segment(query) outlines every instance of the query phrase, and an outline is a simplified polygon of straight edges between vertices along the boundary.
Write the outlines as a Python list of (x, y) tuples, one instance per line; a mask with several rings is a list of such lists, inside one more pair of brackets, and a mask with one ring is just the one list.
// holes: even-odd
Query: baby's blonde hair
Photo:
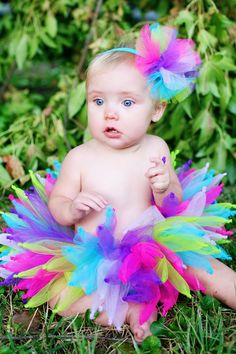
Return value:
[[(131, 66), (135, 64), (135, 55), (127, 52), (119, 51), (115, 51), (111, 52), (107, 51), (108, 52), (101, 53), (96, 56), (95, 57), (90, 63), (87, 69), (86, 78), (86, 82), (88, 81), (91, 76), (91, 75), (103, 70), (104, 69), (108, 66), (116, 65), (120, 63), (126, 62), (130, 62)], [(125, 39), (124, 39), (118, 43), (117, 47), (119, 48), (121, 47), (134, 48), (135, 44), (135, 42), (133, 38), (125, 37)]]
[(86, 78), (86, 82), (88, 82), (91, 76), (92, 75), (105, 69), (109, 66), (114, 66), (120, 63), (126, 62), (130, 62), (131, 65), (134, 65), (135, 61), (135, 55), (126, 52), (122, 52), (118, 51), (116, 52), (108, 52), (97, 55), (91, 62), (88, 67), (87, 72)]
[[(110, 52), (108, 51), (97, 55), (90, 63), (87, 69), (86, 78), (86, 87), (88, 84), (89, 80), (91, 76), (104, 70), (109, 66), (115, 66), (121, 63), (127, 62), (131, 65), (135, 66), (135, 55), (131, 53), (124, 51), (112, 51)], [(123, 47), (130, 48), (134, 48), (134, 40), (126, 39), (117, 45), (117, 48)], [(160, 103), (159, 102), (151, 97), (151, 98), (154, 105), (155, 106)]]

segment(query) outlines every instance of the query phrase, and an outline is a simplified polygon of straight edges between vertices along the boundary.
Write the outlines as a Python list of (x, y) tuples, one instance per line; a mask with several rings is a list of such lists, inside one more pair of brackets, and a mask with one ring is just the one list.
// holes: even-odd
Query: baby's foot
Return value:
[(141, 325), (139, 323), (139, 319), (141, 306), (136, 304), (129, 305), (129, 309), (126, 321), (128, 323), (136, 341), (136, 342), (141, 343), (144, 339), (152, 334), (150, 330), (150, 326), (152, 322), (156, 320), (157, 316), (157, 311), (155, 311), (147, 321)]
[(102, 326), (108, 326), (110, 325), (109, 322), (107, 314), (105, 312), (101, 312), (103, 313), (100, 313), (98, 317), (94, 320), (94, 322)]

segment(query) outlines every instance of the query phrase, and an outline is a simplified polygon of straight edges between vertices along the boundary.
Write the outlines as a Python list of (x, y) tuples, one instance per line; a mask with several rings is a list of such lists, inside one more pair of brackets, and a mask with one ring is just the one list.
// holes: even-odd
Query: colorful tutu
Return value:
[[(2, 216), (7, 226), (0, 235), (0, 276), (4, 279), (0, 285), (14, 285), (14, 291), (23, 290), (22, 299), (27, 307), (36, 307), (57, 297), (57, 302), (53, 311), (60, 312), (68, 308), (83, 295), (93, 294), (91, 309), (91, 318), (99, 311), (106, 311), (110, 323), (119, 329), (125, 321), (129, 303), (141, 303), (140, 324), (148, 320), (157, 307), (163, 316), (177, 301), (179, 293), (191, 297), (190, 290), (204, 290), (199, 280), (188, 271), (189, 266), (201, 269), (212, 274), (211, 258), (230, 259), (220, 244), (227, 242), (227, 237), (233, 233), (226, 230), (224, 226), (235, 212), (231, 203), (216, 203), (224, 185), (220, 183), (225, 174), (214, 175), (214, 171), (208, 171), (208, 165), (197, 171), (188, 162), (177, 171), (178, 176), (183, 189), (183, 201), (179, 202), (173, 193), (164, 199), (161, 209), (154, 204), (146, 210), (135, 223), (125, 231), (122, 240), (115, 240), (116, 216), (115, 211), (111, 206), (107, 207), (105, 221), (97, 227), (96, 236), (79, 227), (75, 233), (72, 228), (59, 225), (53, 218), (48, 209), (48, 197), (55, 181), (56, 173), (49, 171), (45, 179), (31, 173), (33, 187), (26, 191), (14, 187), (17, 197), (10, 196), (14, 208)], [(62, 291), (66, 296), (60, 296)]]

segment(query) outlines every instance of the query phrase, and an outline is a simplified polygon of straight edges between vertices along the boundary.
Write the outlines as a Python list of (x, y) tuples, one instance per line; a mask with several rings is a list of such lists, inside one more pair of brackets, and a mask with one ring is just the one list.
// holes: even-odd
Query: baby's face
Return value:
[(150, 97), (145, 78), (139, 73), (132, 63), (128, 62), (123, 62), (116, 65), (110, 65), (92, 74), (89, 78), (87, 85), (88, 124), (93, 138), (115, 149), (121, 149), (138, 144), (143, 138), (154, 115), (154, 104)]

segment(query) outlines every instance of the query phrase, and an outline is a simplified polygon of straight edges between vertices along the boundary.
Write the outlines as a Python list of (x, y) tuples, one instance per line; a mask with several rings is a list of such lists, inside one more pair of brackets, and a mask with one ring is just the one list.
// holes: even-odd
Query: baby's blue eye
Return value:
[(99, 99), (96, 99), (94, 100), (96, 104), (96, 105), (100, 106), (103, 105), (104, 102), (103, 99), (97, 98)]
[(134, 104), (134, 101), (127, 99), (122, 102), (122, 103), (125, 107), (129, 107)]

